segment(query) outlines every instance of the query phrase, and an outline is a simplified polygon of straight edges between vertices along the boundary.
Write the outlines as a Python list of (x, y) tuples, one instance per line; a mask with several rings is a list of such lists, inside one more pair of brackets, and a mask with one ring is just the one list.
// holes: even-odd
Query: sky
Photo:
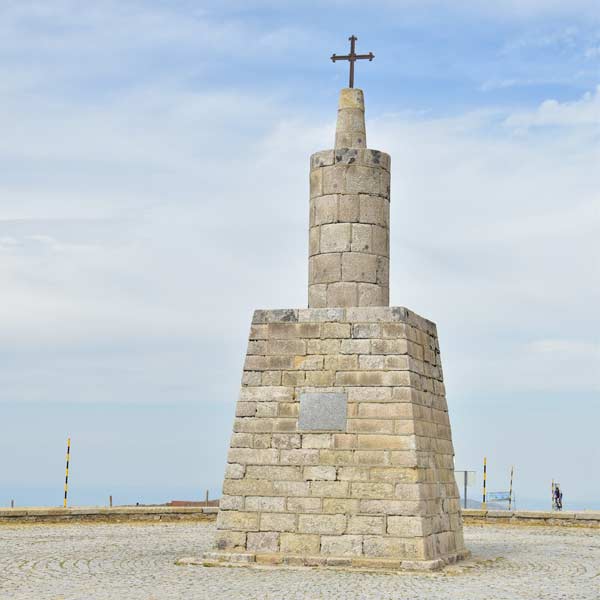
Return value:
[(479, 498), (483, 456), (488, 456), (488, 489), (507, 490), (510, 467), (514, 464), (517, 507), (548, 508), (552, 478), (562, 483), (565, 508), (600, 508), (598, 423), (600, 419), (600, 4), (594, 0), (481, 0), (313, 1), (266, 1), (0, 0), (0, 505), (58, 505), (62, 502), (66, 437), (71, 436), (70, 502), (80, 504), (150, 502), (217, 496), (220, 489), (252, 310), (305, 306), (307, 301), (308, 156), (332, 146), (338, 92), (346, 85), (347, 67), (328, 58), (347, 51), (349, 34), (358, 35), (357, 50), (375, 53), (375, 61), (356, 65), (356, 85), (366, 92), (368, 145), (392, 154), (391, 243), (391, 300), (437, 322), (458, 468), (479, 471), (470, 495)]

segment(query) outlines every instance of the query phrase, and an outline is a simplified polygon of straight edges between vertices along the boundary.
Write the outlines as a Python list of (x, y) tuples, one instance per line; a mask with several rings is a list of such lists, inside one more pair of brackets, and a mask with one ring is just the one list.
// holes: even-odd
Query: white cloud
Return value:
[[(585, 126), (593, 128), (591, 134), (597, 133), (600, 126), (600, 84), (594, 92), (586, 92), (582, 98), (576, 101), (562, 103), (555, 100), (546, 100), (537, 109), (530, 111), (522, 111), (512, 115), (505, 120), (506, 126), (520, 131), (533, 127), (556, 126)], [(591, 149), (597, 152), (598, 148)]]

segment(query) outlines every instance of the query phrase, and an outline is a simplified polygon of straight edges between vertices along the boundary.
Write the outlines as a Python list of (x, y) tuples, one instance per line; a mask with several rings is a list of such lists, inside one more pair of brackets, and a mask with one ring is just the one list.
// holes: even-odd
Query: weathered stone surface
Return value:
[(299, 429), (304, 430), (337, 430), (342, 431), (346, 429), (347, 407), (347, 397), (345, 393), (305, 393), (300, 395), (300, 410), (298, 424)]
[(341, 95), (335, 150), (317, 153), (311, 157), (309, 268), (309, 309), (263, 310), (254, 312), (232, 437), (218, 527), (231, 536), (223, 537), (224, 550), (263, 564), (351, 566), (357, 564), (406, 564), (429, 569), (449, 557), (464, 555), (457, 489), (454, 479), (453, 449), (435, 324), (402, 307), (389, 307), (389, 155), (365, 148), (363, 92), (348, 89)]

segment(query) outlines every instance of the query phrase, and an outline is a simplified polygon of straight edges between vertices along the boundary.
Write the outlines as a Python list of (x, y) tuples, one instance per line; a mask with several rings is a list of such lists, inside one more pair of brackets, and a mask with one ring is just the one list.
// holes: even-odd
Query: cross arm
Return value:
[(335, 62), (338, 60), (351, 60), (352, 57), (349, 55), (338, 55), (334, 54), (330, 57), (333, 62)]

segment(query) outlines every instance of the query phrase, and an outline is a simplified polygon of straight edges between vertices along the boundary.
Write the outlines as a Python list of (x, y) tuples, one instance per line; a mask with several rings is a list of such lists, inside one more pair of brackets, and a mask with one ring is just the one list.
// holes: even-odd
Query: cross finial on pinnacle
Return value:
[(356, 60), (365, 59), (372, 61), (375, 56), (371, 51), (369, 54), (358, 55), (355, 51), (355, 43), (358, 38), (353, 35), (348, 38), (350, 42), (350, 52), (348, 55), (338, 56), (334, 53), (331, 57), (331, 61), (335, 62), (339, 60), (349, 60), (349, 87), (354, 88), (354, 64)]

